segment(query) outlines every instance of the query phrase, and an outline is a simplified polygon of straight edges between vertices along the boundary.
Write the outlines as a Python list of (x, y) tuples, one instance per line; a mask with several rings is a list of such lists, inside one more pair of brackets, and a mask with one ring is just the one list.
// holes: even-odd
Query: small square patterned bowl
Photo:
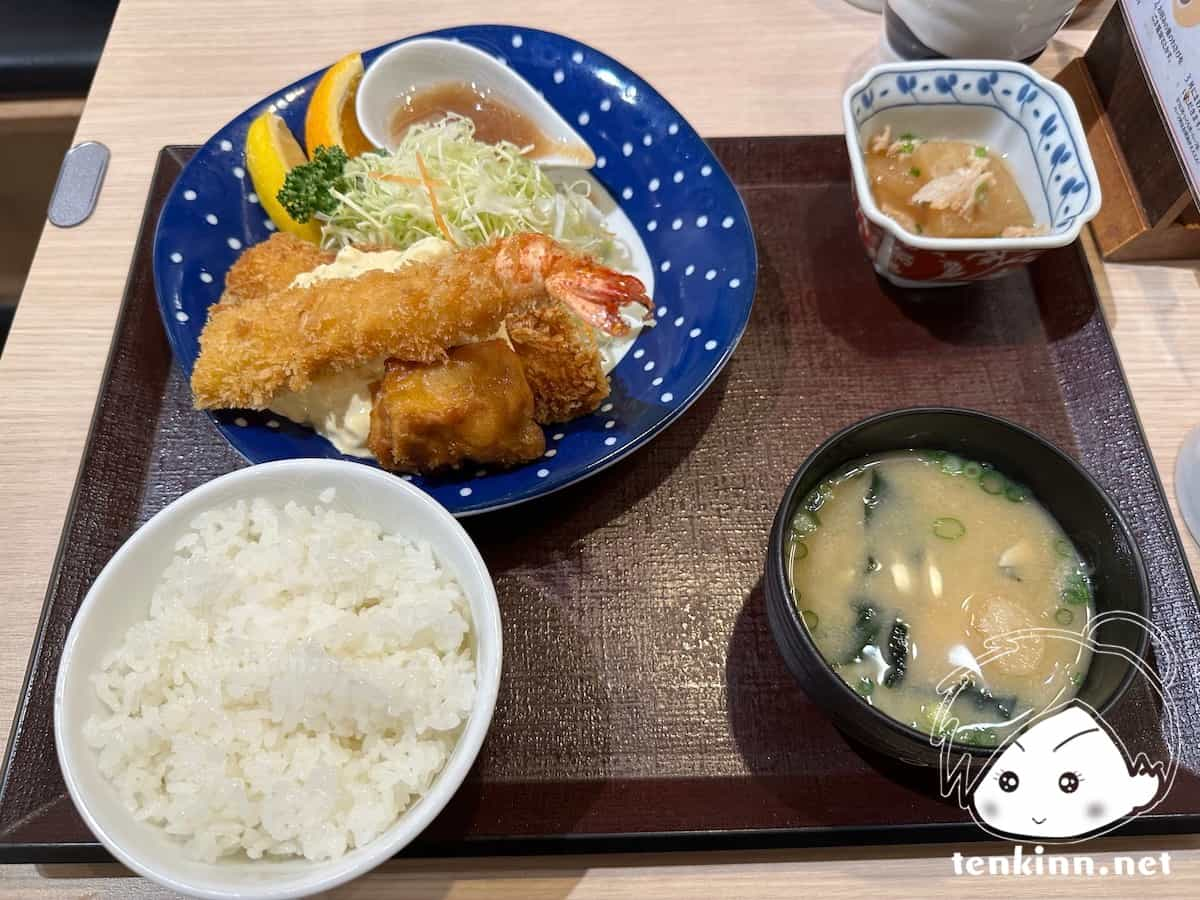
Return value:
[[(1076, 107), (1065, 90), (1022, 64), (992, 60), (951, 60), (893, 63), (876, 66), (846, 91), (843, 100), (845, 130), (852, 170), (860, 236), (877, 273), (900, 287), (946, 286), (995, 277), (1033, 260), (1042, 250), (1071, 244), (1102, 205), (1099, 182)], [(895, 135), (910, 132), (929, 137), (981, 143), (1005, 158), (1037, 222), (1049, 228), (1047, 235), (1012, 238), (940, 238), (913, 234), (882, 213), (874, 201), (864, 160), (865, 142), (889, 125)]]

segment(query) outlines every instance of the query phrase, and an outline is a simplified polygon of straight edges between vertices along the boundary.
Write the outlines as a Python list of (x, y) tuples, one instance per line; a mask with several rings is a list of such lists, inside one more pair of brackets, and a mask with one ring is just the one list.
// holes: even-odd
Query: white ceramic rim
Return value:
[[(376, 133), (370, 118), (364, 114), (364, 99), (369, 93), (367, 87), (374, 71), (382, 71), (382, 66), (391, 56), (421, 45), (436, 45), (453, 47), (453, 51), (476, 55), (489, 66), (499, 66), (508, 70), (515, 79), (523, 83), (531, 93), (537, 93), (524, 77), (507, 63), (499, 60), (480, 48), (464, 41), (435, 37), (418, 37), (397, 42), (379, 54), (365, 69), (355, 97), (355, 115), (365, 137), (377, 148), (388, 147), (387, 136)], [(591, 152), (591, 145), (582, 138), (563, 114), (543, 97), (542, 99), (559, 119), (566, 130), (580, 146)], [(582, 168), (592, 168), (594, 164)]]
[[(447, 805), (475, 762), (492, 719), (498, 694), (503, 652), (500, 612), (493, 581), (480, 553), (460, 522), (425, 492), (384, 471), (348, 461), (298, 459), (259, 464), (230, 472), (183, 494), (154, 515), (123, 543), (90, 587), (72, 623), (61, 654), (54, 695), (55, 748), (69, 796), (90, 830), (118, 861), (144, 877), (179, 893), (208, 900), (287, 900), (331, 890), (379, 866), (416, 838)], [(413, 495), (431, 516), (442, 521), (467, 550), (470, 563), (484, 586), (483, 606), (488, 610), (487, 621), (472, 621), (477, 646), (486, 641), (495, 644), (494, 664), (486, 670), (477, 670), (476, 696), (474, 705), (451, 756), (416, 809), (402, 813), (389, 829), (398, 832), (388, 839), (387, 831), (366, 846), (370, 851), (352, 865), (345, 862), (345, 857), (315, 864), (329, 869), (314, 871), (312, 878), (282, 889), (268, 884), (230, 891), (196, 888), (127, 853), (98, 823), (85, 796), (81, 794), (62, 745), (62, 715), (66, 665), (79, 638), (80, 628), (93, 613), (98, 597), (131, 547), (143, 540), (166, 516), (178, 514), (181, 507), (195, 507), (193, 515), (202, 511), (217, 487), (243, 483), (249, 495), (254, 480), (265, 473), (290, 470), (308, 477), (351, 466), (362, 479), (377, 481), (381, 490), (390, 489)]]
[[(1031, 251), (1067, 246), (1077, 239), (1083, 228), (1099, 211), (1102, 201), (1100, 183), (1076, 105), (1067, 91), (1022, 63), (998, 60), (922, 60), (879, 64), (870, 69), (844, 92), (842, 103), (845, 136), (859, 205), (869, 220), (909, 246), (934, 251)], [(935, 68), (942, 65), (949, 69), (971, 69), (987, 71), (1008, 71), (1028, 76), (1041, 90), (1055, 97), (1062, 112), (1063, 120), (1075, 144), (1077, 161), (1090, 181), (1093, 191), (1088, 205), (1080, 212), (1071, 228), (1061, 233), (1017, 238), (943, 238), (918, 235), (904, 229), (893, 219), (883, 214), (876, 204), (870, 186), (857, 126), (852, 111), (852, 97), (867, 86), (877, 75)]]

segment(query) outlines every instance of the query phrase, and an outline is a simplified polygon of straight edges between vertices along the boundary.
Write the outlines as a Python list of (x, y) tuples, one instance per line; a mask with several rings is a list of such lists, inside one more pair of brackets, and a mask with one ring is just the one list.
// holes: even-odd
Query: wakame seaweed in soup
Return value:
[[(942, 451), (900, 451), (863, 458), (826, 480), (805, 498), (794, 516), (788, 539), (788, 566), (794, 601), (819, 651), (851, 688), (891, 717), (928, 733), (948, 728), (938, 706), (951, 695), (950, 717), (959, 723), (954, 740), (991, 746), (1042, 708), (1075, 695), (1088, 668), (1090, 652), (1070, 636), (1083, 636), (1094, 609), (1089, 569), (1059, 525), (1026, 488), (989, 465)], [(987, 642), (1016, 632), (1016, 642)]]

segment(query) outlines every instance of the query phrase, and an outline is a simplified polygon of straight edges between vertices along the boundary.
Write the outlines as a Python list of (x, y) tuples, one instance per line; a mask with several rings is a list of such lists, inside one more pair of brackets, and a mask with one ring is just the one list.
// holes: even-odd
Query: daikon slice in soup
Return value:
[(941, 451), (898, 451), (860, 459), (821, 483), (804, 501), (794, 517), (786, 546), (793, 598), (818, 649), (843, 680), (871, 704), (898, 721), (929, 733), (946, 733), (948, 720), (958, 720), (954, 740), (991, 746), (1039, 711), (1074, 696), (1085, 676), (1091, 656), (1081, 639), (1095, 610), (1088, 566), (1057, 522), (1025, 487), (990, 466)]
[(983, 145), (951, 140), (924, 140), (908, 132), (893, 140), (889, 129), (871, 139), (865, 161), (873, 196), (881, 211), (911, 233), (933, 237), (962, 238), (1026, 237), (1049, 233), (1045, 225), (1038, 225), (1005, 158)]

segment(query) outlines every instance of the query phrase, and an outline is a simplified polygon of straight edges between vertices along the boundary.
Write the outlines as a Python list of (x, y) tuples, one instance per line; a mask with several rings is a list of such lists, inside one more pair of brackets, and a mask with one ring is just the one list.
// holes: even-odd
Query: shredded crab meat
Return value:
[(886, 154), (889, 157), (893, 157), (907, 156), (911, 155), (916, 148), (921, 143), (920, 139), (914, 138), (904, 138), (895, 141), (887, 147)]
[(890, 126), (886, 126), (883, 131), (876, 134), (871, 140), (869, 146), (870, 153), (885, 153), (888, 149), (891, 143), (891, 131)]
[(914, 204), (926, 204), (934, 210), (952, 210), (968, 221), (972, 219), (974, 210), (980, 198), (981, 193), (995, 181), (994, 174), (988, 170), (990, 160), (986, 158), (976, 158), (966, 165), (950, 173), (931, 180), (921, 187), (911, 198)]
[(883, 130), (875, 135), (870, 141), (868, 146), (871, 153), (885, 155), (889, 157), (910, 156), (923, 141), (909, 134), (903, 135), (897, 139), (892, 139), (890, 126), (886, 126)]

